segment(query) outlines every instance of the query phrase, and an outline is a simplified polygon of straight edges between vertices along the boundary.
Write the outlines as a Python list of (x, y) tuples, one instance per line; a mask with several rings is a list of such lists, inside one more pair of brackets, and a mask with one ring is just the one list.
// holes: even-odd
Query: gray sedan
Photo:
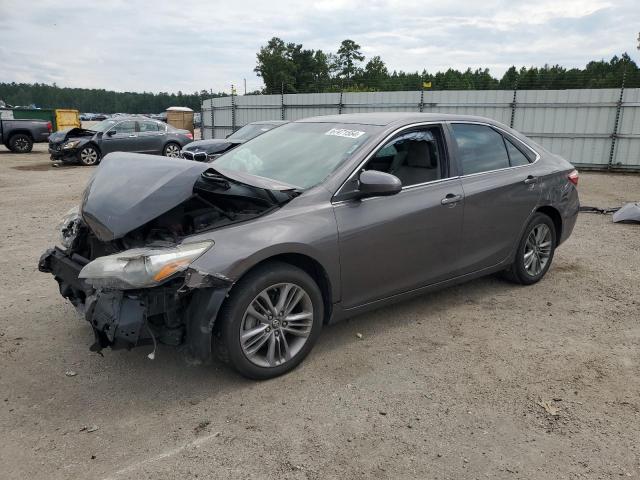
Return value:
[(193, 134), (186, 130), (178, 129), (165, 123), (142, 116), (119, 116), (104, 120), (88, 128), (76, 128), (51, 134), (49, 138), (49, 152), (53, 161), (78, 162), (83, 165), (90, 166), (98, 164), (102, 157), (112, 152), (129, 152), (158, 154), (170, 157), (178, 157), (182, 147), (193, 141)]
[(42, 254), (39, 270), (53, 274), (63, 295), (81, 311), (96, 335), (92, 350), (162, 344), (181, 345), (198, 361), (208, 361), (214, 352), (246, 377), (265, 379), (290, 371), (309, 353), (324, 325), (404, 299), (499, 271), (518, 284), (528, 285), (539, 281), (550, 268), (556, 248), (570, 236), (578, 215), (577, 172), (569, 162), (549, 152), (512, 129), (486, 118), (435, 114), (383, 113), (318, 117), (285, 124), (239, 146), (210, 164), (119, 153), (107, 156), (85, 191), (80, 209), (69, 213), (62, 223), (59, 245)]

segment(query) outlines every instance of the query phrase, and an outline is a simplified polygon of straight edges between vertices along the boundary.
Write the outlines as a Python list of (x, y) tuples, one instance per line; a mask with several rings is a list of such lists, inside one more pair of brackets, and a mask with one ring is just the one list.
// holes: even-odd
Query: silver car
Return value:
[(551, 153), (510, 128), (486, 118), (438, 114), (384, 113), (317, 117), (289, 123), (246, 142), (209, 164), (120, 153), (107, 155), (85, 191), (80, 209), (69, 213), (62, 223), (59, 245), (42, 254), (39, 270), (53, 274), (63, 295), (79, 309), (95, 331), (93, 350), (157, 344), (183, 345), (193, 358), (205, 362), (215, 353), (246, 377), (265, 379), (291, 370), (310, 352), (324, 325), (394, 302), (500, 271), (512, 281), (526, 285), (539, 281), (550, 268), (556, 247), (570, 236), (578, 215), (577, 172), (569, 162)]

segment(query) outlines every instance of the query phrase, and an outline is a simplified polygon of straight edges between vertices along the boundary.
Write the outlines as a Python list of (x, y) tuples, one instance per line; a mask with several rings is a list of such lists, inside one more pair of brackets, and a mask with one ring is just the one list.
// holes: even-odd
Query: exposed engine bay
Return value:
[[(213, 321), (215, 314), (232, 283), (227, 279), (186, 268), (170, 272), (152, 285), (121, 287), (84, 278), (81, 271), (94, 260), (130, 255), (141, 250), (155, 252), (172, 252), (188, 244), (188, 236), (254, 219), (280, 207), (300, 193), (294, 190), (271, 189), (242, 182), (221, 174), (209, 165), (173, 159), (165, 160), (154, 157), (139, 184), (132, 185), (131, 177), (124, 178), (120, 173), (121, 162), (107, 159), (98, 170), (85, 191), (80, 212), (70, 212), (60, 226), (61, 246), (46, 251), (40, 259), (39, 269), (53, 274), (59, 285), (61, 294), (73, 304), (93, 327), (96, 340), (91, 349), (98, 352), (105, 347), (130, 348), (138, 345), (162, 343), (176, 345), (184, 344), (190, 328), (203, 330), (193, 322)], [(207, 355), (208, 344), (190, 348), (203, 361)], [(199, 290), (207, 290), (201, 301), (193, 301)], [(141, 160), (127, 155), (128, 167)], [(210, 298), (218, 298), (218, 304), (211, 304)], [(104, 197), (117, 200), (105, 204)], [(128, 207), (124, 212), (119, 203)]]

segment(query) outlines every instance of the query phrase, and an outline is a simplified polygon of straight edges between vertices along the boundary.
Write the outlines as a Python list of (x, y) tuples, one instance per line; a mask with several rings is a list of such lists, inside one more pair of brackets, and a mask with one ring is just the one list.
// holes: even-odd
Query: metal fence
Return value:
[(202, 106), (202, 138), (223, 138), (246, 124), (261, 120), (292, 120), (321, 115), (388, 111), (453, 113), (488, 117), (515, 128), (552, 152), (562, 155), (579, 168), (640, 171), (640, 88), (618, 88), (612, 89), (538, 90), (467, 90), (325, 93), (231, 96), (204, 100)]

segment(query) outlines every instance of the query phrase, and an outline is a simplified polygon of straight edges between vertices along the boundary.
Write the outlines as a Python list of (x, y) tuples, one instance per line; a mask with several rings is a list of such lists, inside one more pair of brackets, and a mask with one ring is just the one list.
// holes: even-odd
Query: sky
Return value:
[(510, 0), (458, 1), (370, 0), (363, 2), (340, 0), (310, 1), (268, 0), (205, 1), (133, 0), (0, 0), (0, 82), (41, 82), (73, 87), (100, 88), (119, 91), (184, 92), (190, 93), (204, 89), (229, 92), (233, 83), (242, 94), (244, 78), (250, 92), (263, 84), (254, 71), (257, 50), (275, 35), (287, 42), (301, 43), (307, 48), (335, 52), (343, 39), (349, 38), (360, 44), (366, 57), (380, 55), (390, 70), (437, 72), (448, 69), (487, 68), (499, 78), (510, 65), (521, 66), (559, 64), (568, 67), (582, 67), (591, 59), (607, 59), (626, 51), (640, 64), (637, 36), (640, 29), (640, 3), (636, 0)]

